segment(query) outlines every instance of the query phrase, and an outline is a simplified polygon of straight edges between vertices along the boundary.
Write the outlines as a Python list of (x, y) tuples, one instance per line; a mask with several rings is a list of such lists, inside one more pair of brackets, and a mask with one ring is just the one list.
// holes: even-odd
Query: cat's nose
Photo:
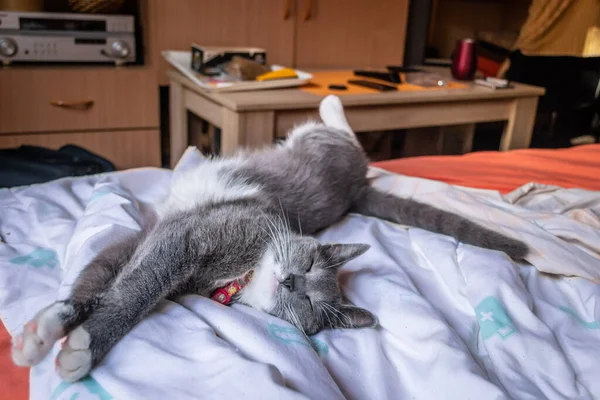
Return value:
[(303, 291), (305, 286), (305, 278), (302, 276), (294, 274), (291, 274), (281, 283), (285, 286), (291, 291), (299, 291), (297, 290)]
[(293, 274), (291, 274), (281, 283), (285, 286), (291, 291), (294, 291), (295, 275)]

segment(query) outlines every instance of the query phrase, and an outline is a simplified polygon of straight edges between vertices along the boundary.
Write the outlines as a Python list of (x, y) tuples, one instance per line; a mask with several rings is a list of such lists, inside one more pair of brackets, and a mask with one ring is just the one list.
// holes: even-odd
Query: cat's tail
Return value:
[(340, 99), (334, 95), (329, 95), (320, 102), (319, 111), (320, 117), (324, 124), (328, 127), (343, 131), (349, 134), (354, 140), (358, 142), (356, 137), (345, 116), (344, 109)]
[(405, 199), (381, 192), (369, 186), (354, 203), (352, 211), (368, 216), (372, 216), (393, 222), (420, 228), (450, 236), (463, 243), (485, 248), (502, 251), (515, 260), (522, 260), (529, 252), (528, 246), (520, 241), (483, 227), (463, 217), (410, 199)]

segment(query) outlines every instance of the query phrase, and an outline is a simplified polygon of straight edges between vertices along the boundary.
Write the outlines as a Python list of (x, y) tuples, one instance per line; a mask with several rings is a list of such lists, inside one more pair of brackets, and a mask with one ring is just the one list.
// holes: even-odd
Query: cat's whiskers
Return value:
[(334, 268), (340, 265), (345, 263), (347, 261), (345, 260), (342, 261), (331, 265), (328, 265), (324, 268), (327, 269)]
[(333, 327), (333, 324), (330, 318), (329, 319), (329, 314), (326, 308), (322, 305), (326, 303), (317, 303), (318, 305), (319, 314), (318, 314), (322, 321), (320, 322), (323, 322), (323, 320), (322, 316), (324, 315), (327, 320), (329, 327)]
[[(272, 239), (272, 237), (267, 230), (262, 227), (261, 225), (258, 225), (258, 228), (262, 230), (267, 236), (268, 238)], [(269, 242), (263, 238), (262, 237), (260, 238), (268, 247)]]
[[(272, 235), (265, 229), (261, 226), (259, 224), (259, 228), (267, 235), (269, 239), (273, 240), (274, 239)], [(269, 242), (263, 238), (261, 238), (266, 245), (269, 245)]]
[(291, 249), (291, 242), (292, 242), (290, 234), (292, 231), (289, 221), (287, 217), (280, 198), (278, 200), (280, 206), (281, 214), (277, 214), (278, 218), (283, 226), (284, 230), (282, 236), (284, 236), (286, 241), (286, 254), (289, 258)]
[(272, 242), (273, 249), (279, 260), (282, 260), (284, 255), (284, 250), (282, 246), (281, 234), (281, 230), (277, 226), (273, 220), (267, 214), (263, 212), (264, 218), (268, 223), (268, 227), (270, 232), (269, 236)]
[(261, 230), (269, 237), (270, 241), (271, 242), (264, 242), (266, 243), (268, 247), (272, 248), (273, 251), (278, 258), (280, 258), (280, 256), (276, 242), (276, 236), (274, 232), (272, 231), (270, 227), (269, 228), (269, 232), (261, 226)]
[[(341, 323), (344, 324), (344, 323), (348, 326), (352, 326), (351, 319), (346, 315), (342, 313), (338, 310), (336, 309), (332, 306), (326, 303), (323, 303), (326, 308), (332, 312), (334, 317)], [(343, 317), (343, 320), (339, 317)]]
[(300, 236), (303, 236), (301, 224), (300, 219), (300, 217), (298, 213), (297, 216), (298, 225)]
[[(335, 254), (331, 253), (328, 258), (325, 262), (325, 265), (329, 264), (329, 263), (332, 259), (334, 255)], [(327, 267), (328, 266), (324, 267), (327, 268)]]
[[(267, 216), (267, 218), (274, 230), (275, 231), (274, 243), (277, 247), (281, 261), (285, 257), (283, 256), (287, 256), (289, 252), (288, 247), (288, 239), (285, 232), (282, 228), (281, 224), (277, 224), (271, 217)], [(281, 218), (278, 214), (277, 216), (281, 223)]]
[(310, 339), (303, 328), (295, 312), (294, 312), (289, 304), (286, 304), (286, 310), (287, 308), (289, 318), (291, 323), (299, 330), (309, 343), (310, 343)]

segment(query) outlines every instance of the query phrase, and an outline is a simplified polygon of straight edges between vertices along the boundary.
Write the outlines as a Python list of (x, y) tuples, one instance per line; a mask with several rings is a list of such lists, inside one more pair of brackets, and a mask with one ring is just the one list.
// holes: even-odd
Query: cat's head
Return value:
[(363, 254), (371, 246), (364, 244), (322, 244), (313, 238), (293, 235), (273, 246), (267, 252), (254, 278), (263, 282), (258, 284), (261, 288), (247, 295), (255, 295), (260, 297), (260, 308), (271, 314), (288, 321), (309, 335), (316, 333), (324, 329), (374, 327), (377, 322), (376, 317), (367, 310), (345, 303), (338, 282), (338, 270), (347, 262)]

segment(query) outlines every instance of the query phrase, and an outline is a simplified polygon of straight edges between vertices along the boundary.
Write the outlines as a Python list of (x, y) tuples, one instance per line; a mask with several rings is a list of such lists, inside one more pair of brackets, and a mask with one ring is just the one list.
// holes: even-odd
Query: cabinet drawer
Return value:
[(73, 144), (82, 147), (111, 161), (117, 169), (124, 169), (149, 166), (160, 167), (160, 136), (159, 129), (153, 130), (112, 131), (100, 132), (64, 133), (52, 133), (17, 135), (0, 135), (0, 148), (12, 148), (24, 145), (33, 145), (56, 149), (68, 144)]
[[(11, 67), (0, 69), (0, 134), (7, 133), (66, 131), (159, 127), (158, 89), (153, 71), (148, 68), (23, 68)], [(89, 102), (86, 108), (84, 102)]]

